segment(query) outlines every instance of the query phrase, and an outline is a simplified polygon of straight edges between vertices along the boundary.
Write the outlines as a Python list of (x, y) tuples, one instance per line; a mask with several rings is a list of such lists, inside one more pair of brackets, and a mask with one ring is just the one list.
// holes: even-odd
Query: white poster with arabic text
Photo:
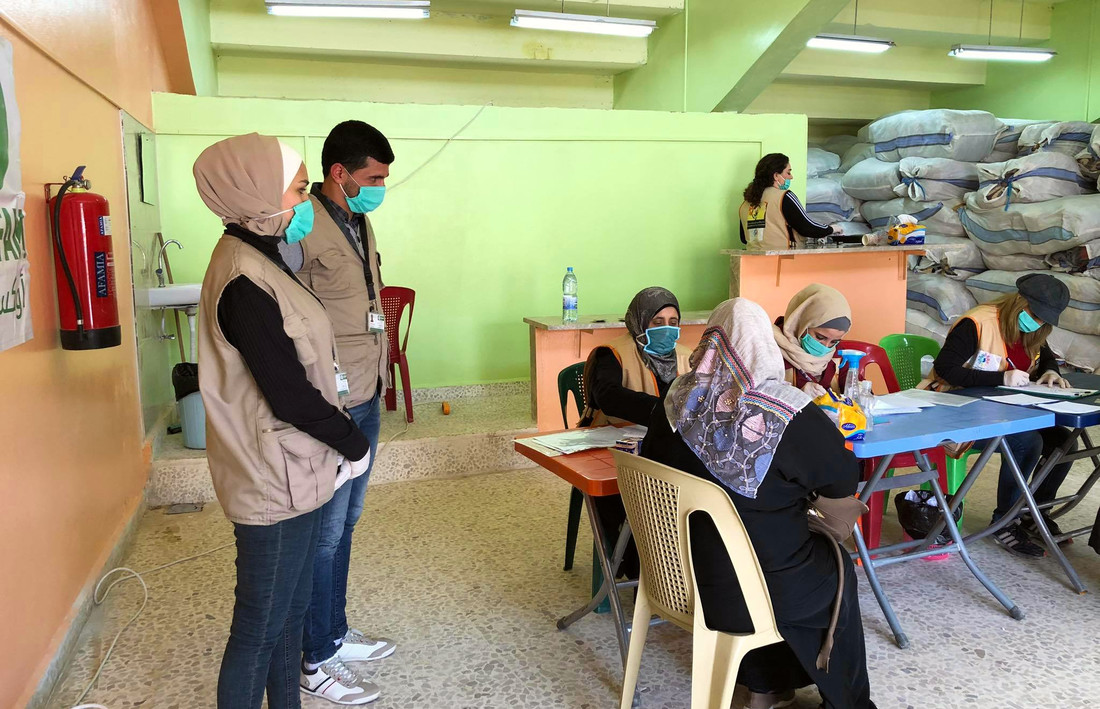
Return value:
[(30, 270), (24, 234), (24, 195), (22, 191), (19, 156), (20, 120), (15, 98), (12, 44), (0, 37), (0, 350), (5, 350), (25, 342), (33, 337), (29, 304), (29, 286)]

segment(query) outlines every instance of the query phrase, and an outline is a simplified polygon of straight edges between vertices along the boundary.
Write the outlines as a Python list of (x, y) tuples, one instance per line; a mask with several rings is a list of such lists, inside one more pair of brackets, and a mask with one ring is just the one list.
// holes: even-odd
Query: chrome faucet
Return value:
[(170, 239), (163, 244), (159, 252), (158, 259), (158, 266), (155, 272), (158, 280), (158, 287), (162, 288), (166, 286), (164, 274), (165, 256), (165, 251), (168, 246), (172, 244), (176, 245), (180, 250), (184, 249), (181, 243), (174, 239)]

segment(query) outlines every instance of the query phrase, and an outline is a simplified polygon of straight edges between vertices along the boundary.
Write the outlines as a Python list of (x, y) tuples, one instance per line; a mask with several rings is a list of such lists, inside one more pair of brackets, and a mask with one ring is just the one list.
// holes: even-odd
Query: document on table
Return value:
[(909, 397), (907, 392), (900, 392), (875, 397), (874, 410), (875, 415), (887, 416), (891, 415), (919, 413), (922, 408), (930, 408), (935, 404), (916, 398)]
[(975, 398), (941, 392), (917, 389), (905, 390), (904, 395), (908, 398), (913, 398), (922, 402), (922, 404), (927, 406), (938, 405), (952, 407), (963, 407), (978, 400)]
[(1001, 386), (997, 388), (1034, 394), (1040, 394), (1060, 398), (1078, 398), (1098, 393), (1097, 390), (1090, 389), (1068, 388), (1064, 388), (1047, 385), (1042, 385), (1035, 383), (1030, 383), (1025, 387), (1015, 387)]
[(1090, 405), (1064, 401), (1058, 402), (1048, 402), (1037, 405), (1040, 408), (1057, 413), (1069, 414), (1073, 415), (1094, 413), (1100, 411), (1100, 406)]
[(527, 440), (544, 447), (566, 454), (576, 453), (588, 450), (613, 447), (619, 439), (629, 436), (644, 437), (647, 431), (646, 427), (635, 425), (623, 427), (606, 426), (595, 428), (586, 428), (534, 437)]
[(1014, 394), (1010, 395), (993, 395), (985, 396), (982, 398), (998, 403), (1022, 406), (1030, 406), (1054, 403), (1049, 400), (1042, 397), (1034, 396), (1027, 394)]

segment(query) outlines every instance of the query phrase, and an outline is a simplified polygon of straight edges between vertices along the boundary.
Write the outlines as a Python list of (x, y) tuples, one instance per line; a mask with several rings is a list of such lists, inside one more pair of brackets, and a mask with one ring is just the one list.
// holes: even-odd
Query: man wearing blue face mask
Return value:
[[(380, 426), (380, 403), (388, 378), (388, 342), (380, 299), (382, 282), (374, 232), (366, 215), (379, 207), (385, 194), (385, 182), (395, 155), (383, 133), (361, 121), (350, 120), (335, 126), (325, 140), (321, 157), (324, 182), (312, 184), (310, 198), (315, 216), (312, 232), (297, 244), (280, 246), (286, 260), (323, 303), (332, 322), (341, 369), (347, 376), (347, 393), (343, 401), (355, 423), (370, 442), (371, 450), (376, 450)], [(303, 631), (302, 691), (341, 704), (359, 704), (368, 698), (354, 689), (363, 682), (345, 663), (377, 660), (394, 653), (395, 643), (384, 638), (370, 637), (350, 626), (345, 614), (352, 533), (361, 514), (370, 471), (370, 466), (344, 484), (322, 509), (321, 529), (314, 561), (313, 592)]]

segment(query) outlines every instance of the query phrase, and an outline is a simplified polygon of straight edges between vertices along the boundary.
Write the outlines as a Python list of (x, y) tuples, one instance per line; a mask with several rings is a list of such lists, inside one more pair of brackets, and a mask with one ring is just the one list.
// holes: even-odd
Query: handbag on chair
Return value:
[(867, 505), (854, 496), (842, 498), (831, 498), (816, 496), (809, 501), (808, 520), (810, 530), (827, 538), (833, 547), (836, 557), (838, 573), (838, 585), (829, 626), (816, 663), (818, 669), (828, 671), (828, 665), (843, 595), (845, 571), (843, 556), (845, 552), (840, 545), (852, 536), (854, 527), (862, 515), (868, 511)]

